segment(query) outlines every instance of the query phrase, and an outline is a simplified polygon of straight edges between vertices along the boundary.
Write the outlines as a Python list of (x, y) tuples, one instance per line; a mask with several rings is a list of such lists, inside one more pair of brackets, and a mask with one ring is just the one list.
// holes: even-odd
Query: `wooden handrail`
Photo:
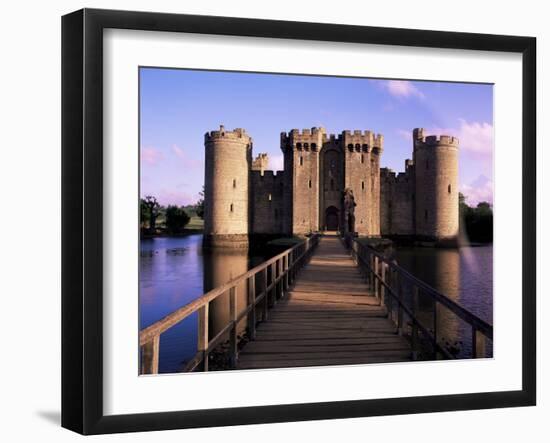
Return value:
[[(452, 358), (448, 351), (438, 344), (435, 327), (433, 334), (417, 319), (415, 311), (411, 312), (400, 297), (391, 286), (385, 280), (385, 268), (381, 275), (377, 271), (380, 267), (379, 262), (396, 272), (398, 276), (407, 280), (414, 291), (422, 290), (426, 294), (431, 297), (434, 302), (443, 305), (452, 313), (472, 327), (472, 354), (476, 358), (477, 346), (476, 340), (478, 331), (489, 339), (493, 340), (493, 327), (489, 324), (457, 303), (416, 277), (396, 263), (390, 260), (368, 245), (363, 245), (354, 238), (348, 236), (345, 240), (347, 245), (355, 256), (368, 271), (376, 281), (374, 293), (378, 296), (379, 288), (384, 288), (384, 293), (388, 294), (390, 302), (397, 301), (398, 307), (398, 329), (402, 327), (401, 315), (403, 311), (409, 317), (414, 325), (420, 327), (421, 331), (429, 340), (437, 351), (441, 353), (447, 358)], [(365, 256), (365, 252), (370, 257), (374, 257), (374, 269)], [(434, 307), (434, 316), (436, 311)]]
[[(270, 291), (280, 291), (281, 296), (288, 288), (289, 282), (293, 280), (296, 272), (296, 267), (302, 265), (304, 260), (312, 251), (319, 241), (319, 235), (315, 234), (310, 237), (224, 284), (206, 293), (197, 299), (176, 310), (139, 332), (139, 343), (142, 348), (142, 352), (147, 361), (141, 364), (141, 373), (158, 373), (159, 336), (194, 313), (199, 311), (199, 322), (198, 353), (188, 364), (188, 369), (193, 370), (203, 361), (205, 370), (208, 370), (208, 354), (230, 330), (231, 345), (236, 355), (236, 333), (237, 325), (245, 316), (250, 315), (249, 327), (254, 322), (252, 336), (255, 332), (255, 309), (260, 302), (264, 303), (264, 311), (263, 320), (267, 320), (268, 298)], [(210, 341), (208, 335), (208, 307), (211, 301), (228, 292), (230, 293), (230, 305), (231, 317), (221, 331)], [(262, 291), (258, 294), (248, 294), (247, 305), (241, 312), (236, 312), (236, 288), (241, 284), (248, 281), (250, 285), (255, 287), (255, 276), (262, 272)], [(271, 282), (267, 285), (267, 269), (271, 267)], [(301, 253), (297, 258), (294, 253)]]

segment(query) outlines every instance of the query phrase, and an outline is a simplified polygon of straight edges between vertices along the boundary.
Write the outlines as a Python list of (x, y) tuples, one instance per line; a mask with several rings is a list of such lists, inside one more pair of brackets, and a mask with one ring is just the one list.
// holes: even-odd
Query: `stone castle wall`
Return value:
[(251, 174), (251, 232), (255, 234), (280, 234), (284, 232), (284, 174), (282, 170), (275, 173), (272, 171), (263, 171), (253, 170)]
[(367, 131), (344, 131), (337, 136), (327, 134), (323, 128), (314, 128), (281, 133), (281, 149), (284, 155), (284, 171), (268, 171), (268, 154), (259, 154), (253, 161), (251, 156), (252, 140), (243, 130), (226, 131), (222, 126), (219, 131), (207, 133), (205, 139), (206, 154), (205, 193), (205, 241), (216, 238), (219, 243), (234, 241), (237, 245), (246, 243), (247, 234), (266, 234), (301, 235), (327, 229), (328, 213), (338, 214), (338, 229), (346, 233), (343, 199), (344, 189), (352, 189), (355, 201), (355, 232), (362, 236), (415, 236), (422, 239), (444, 240), (454, 238), (458, 233), (458, 139), (447, 136), (425, 136), (422, 129), (413, 130), (413, 160), (405, 160), (405, 172), (397, 174), (379, 165), (383, 151), (383, 136)]
[(410, 162), (405, 172), (398, 174), (384, 167), (380, 171), (381, 188), (380, 211), (380, 221), (381, 235), (392, 236), (413, 236), (415, 233), (415, 225), (414, 221), (415, 217), (415, 187), (414, 170)]

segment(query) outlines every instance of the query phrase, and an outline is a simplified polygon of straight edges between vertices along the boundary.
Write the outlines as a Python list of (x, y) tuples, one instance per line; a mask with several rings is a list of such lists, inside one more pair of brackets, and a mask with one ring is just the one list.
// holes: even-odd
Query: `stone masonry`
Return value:
[[(219, 130), (205, 134), (205, 243), (211, 245), (245, 247), (248, 243), (248, 236), (256, 234), (285, 235), (306, 235), (313, 232), (328, 231), (352, 232), (360, 236), (377, 237), (381, 236), (402, 237), (433, 241), (455, 241), (458, 234), (458, 139), (450, 136), (425, 136), (423, 128), (412, 131), (413, 159), (405, 160), (405, 172), (396, 173), (380, 166), (384, 145), (383, 136), (369, 131), (344, 131), (338, 135), (327, 134), (324, 128), (318, 127), (281, 133), (280, 144), (284, 157), (284, 171), (268, 171), (268, 154), (262, 153), (252, 160), (252, 140), (242, 128), (227, 132), (222, 125)], [(353, 214), (345, 213), (344, 192), (353, 197), (355, 203)]]

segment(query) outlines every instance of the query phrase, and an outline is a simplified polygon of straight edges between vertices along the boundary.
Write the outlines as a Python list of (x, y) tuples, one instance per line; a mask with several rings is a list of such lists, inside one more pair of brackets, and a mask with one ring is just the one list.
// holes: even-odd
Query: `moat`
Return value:
[[(161, 237), (140, 241), (140, 330), (200, 296), (209, 290), (226, 282), (267, 259), (269, 255), (250, 255), (245, 251), (214, 251), (203, 250), (201, 233), (182, 237)], [(492, 246), (459, 249), (399, 248), (394, 252), (400, 265), (486, 321), (492, 323)], [(197, 339), (197, 316), (193, 315), (164, 333), (161, 337), (159, 372), (164, 373), (176, 372), (181, 369), (183, 362), (195, 355)], [(448, 321), (440, 330), (443, 335), (462, 335), (463, 326)]]

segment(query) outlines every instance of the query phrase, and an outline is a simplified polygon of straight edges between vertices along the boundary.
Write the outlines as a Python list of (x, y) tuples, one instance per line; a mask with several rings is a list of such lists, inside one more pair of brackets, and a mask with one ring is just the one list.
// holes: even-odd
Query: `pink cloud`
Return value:
[(185, 167), (190, 169), (199, 168), (202, 166), (202, 161), (196, 159), (190, 158), (186, 151), (174, 143), (171, 148), (173, 153), (182, 163)]
[(465, 184), (460, 186), (460, 191), (465, 195), (466, 199), (466, 203), (470, 206), (475, 207), (478, 203), (483, 202), (487, 202), (493, 205), (493, 196), (494, 186), (493, 181), (489, 179), (484, 175), (480, 175), (478, 178), (469, 184)]
[(483, 156), (492, 156), (493, 150), (493, 125), (486, 122), (468, 122), (467, 120), (460, 118), (458, 127), (452, 128), (443, 128), (439, 127), (425, 128), (425, 135), (448, 135), (458, 137), (460, 150)]
[(394, 97), (399, 98), (404, 98), (415, 97), (420, 99), (424, 99), (425, 95), (412, 83), (410, 81), (402, 80), (389, 80), (382, 83), (383, 88), (388, 92)]
[(177, 191), (173, 190), (161, 189), (158, 193), (157, 197), (160, 204), (165, 206), (168, 205), (173, 205), (184, 206), (189, 204), (193, 204), (197, 202), (199, 198), (198, 194), (195, 194), (191, 192), (183, 191)]
[(141, 160), (142, 162), (152, 166), (156, 165), (163, 160), (164, 156), (162, 152), (158, 149), (153, 147), (145, 147), (141, 149)]

